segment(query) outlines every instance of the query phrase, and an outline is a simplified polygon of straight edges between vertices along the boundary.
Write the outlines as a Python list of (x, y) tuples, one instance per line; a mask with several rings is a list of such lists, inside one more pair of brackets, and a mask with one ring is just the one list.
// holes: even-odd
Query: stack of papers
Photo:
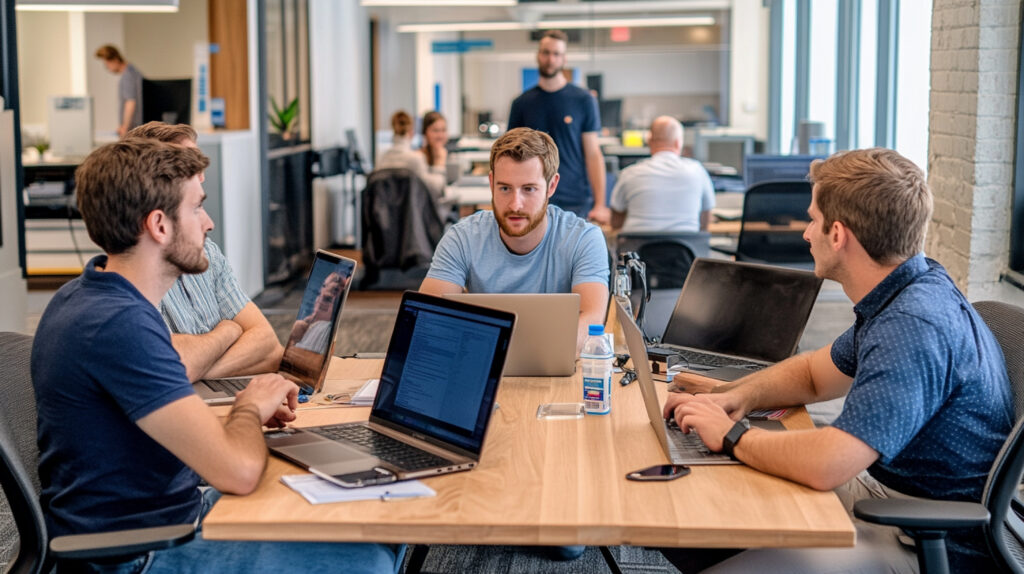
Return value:
[(379, 379), (370, 379), (352, 396), (350, 404), (354, 406), (370, 406), (372, 405), (378, 390)]
[(318, 504), (349, 501), (369, 500), (378, 499), (384, 501), (423, 497), (436, 496), (435, 491), (419, 481), (406, 481), (392, 483), (385, 485), (356, 488), (345, 488), (311, 474), (285, 475), (280, 478), (284, 484), (295, 491), (312, 504)]

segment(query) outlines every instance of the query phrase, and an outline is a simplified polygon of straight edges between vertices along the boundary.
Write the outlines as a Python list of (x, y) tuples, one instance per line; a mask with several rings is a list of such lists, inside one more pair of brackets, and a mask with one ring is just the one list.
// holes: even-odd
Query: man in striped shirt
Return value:
[[(179, 354), (191, 381), (207, 378), (214, 378), (272, 372), (278, 368), (284, 349), (267, 319), (241, 288), (220, 248), (207, 237), (203, 247), (210, 264), (206, 272), (198, 274), (182, 274), (160, 303), (160, 313), (172, 332), (172, 344)], [(170, 125), (159, 122), (150, 122), (132, 130), (128, 135), (196, 148), (196, 133), (188, 124)]]

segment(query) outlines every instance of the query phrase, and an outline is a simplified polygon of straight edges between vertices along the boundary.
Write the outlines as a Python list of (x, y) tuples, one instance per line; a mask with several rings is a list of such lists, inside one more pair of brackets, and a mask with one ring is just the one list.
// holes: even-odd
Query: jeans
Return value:
[(343, 572), (347, 574), (396, 574), (401, 566), (406, 546), (363, 543), (226, 541), (205, 540), (201, 536), (201, 520), (220, 496), (219, 492), (211, 488), (204, 492), (199, 526), (194, 540), (170, 549), (154, 551), (127, 561), (114, 564), (60, 564), (57, 572), (94, 572), (108, 574), (172, 574), (192, 572), (271, 572), (278, 574), (289, 572), (317, 573), (322, 572)]

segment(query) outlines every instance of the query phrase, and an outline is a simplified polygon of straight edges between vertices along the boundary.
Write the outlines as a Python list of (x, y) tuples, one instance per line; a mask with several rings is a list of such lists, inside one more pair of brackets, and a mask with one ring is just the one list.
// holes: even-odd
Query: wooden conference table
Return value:
[[(626, 545), (693, 547), (752, 547), (853, 546), (856, 531), (837, 497), (832, 492), (819, 492), (742, 466), (694, 467), (691, 475), (669, 482), (635, 482), (624, 480), (625, 473), (666, 461), (645, 413), (638, 383), (612, 389), (612, 414), (572, 420), (538, 420), (535, 415), (539, 403), (578, 402), (582, 391), (578, 368), (576, 376), (563, 378), (505, 378), (501, 385), (480, 465), (474, 470), (424, 479), (438, 496), (385, 502), (380, 500), (311, 505), (280, 482), (281, 475), (303, 473), (300, 468), (272, 456), (258, 489), (251, 496), (223, 496), (204, 521), (203, 536), (209, 539), (317, 541), (360, 541), (427, 544)], [(379, 375), (382, 361), (370, 359), (335, 359), (329, 368), (327, 392), (339, 392)], [(296, 427), (367, 419), (369, 407), (301, 409)], [(788, 428), (809, 428), (812, 424), (804, 409), (793, 409), (784, 421)], [(663, 396), (666, 386), (656, 382)]]

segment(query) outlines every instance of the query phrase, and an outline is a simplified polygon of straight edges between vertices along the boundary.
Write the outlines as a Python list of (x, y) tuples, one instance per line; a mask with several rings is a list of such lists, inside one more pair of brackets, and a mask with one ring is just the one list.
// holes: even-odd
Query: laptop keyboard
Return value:
[(390, 464), (407, 471), (415, 471), (434, 467), (451, 466), (453, 462), (430, 453), (359, 424), (340, 424), (307, 429), (313, 432), (330, 439), (353, 443), (366, 449), (373, 455)]
[(761, 365), (742, 359), (700, 352), (676, 347), (662, 346), (648, 347), (648, 351), (655, 350), (664, 353), (675, 354), (679, 356), (682, 360), (691, 365), (699, 365), (715, 367), (724, 367), (761, 368)]
[(203, 379), (202, 382), (208, 386), (212, 390), (226, 393), (227, 395), (232, 396), (245, 389), (252, 378), (230, 378), (226, 379)]
[(697, 432), (693, 431), (688, 434), (682, 432), (674, 420), (664, 422), (669, 442), (670, 455), (673, 461), (693, 461), (697, 460), (714, 461), (733, 461), (727, 454), (711, 452), (703, 442)]

